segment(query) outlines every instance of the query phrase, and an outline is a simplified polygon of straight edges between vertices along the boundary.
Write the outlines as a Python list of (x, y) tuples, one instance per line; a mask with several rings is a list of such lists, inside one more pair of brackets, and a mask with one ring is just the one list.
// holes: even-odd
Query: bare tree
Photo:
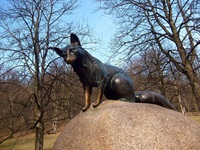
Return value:
[(143, 1), (139, 0), (128, 0), (124, 1), (118, 0), (109, 1), (103, 0), (96, 0), (101, 2), (101, 8), (105, 10), (108, 13), (115, 14), (120, 27), (117, 35), (115, 38), (115, 43), (116, 52), (125, 52), (124, 54), (130, 58), (135, 54), (147, 49), (151, 48), (153, 44), (153, 46), (159, 48), (164, 55), (176, 66), (177, 70), (186, 76), (188, 80), (192, 90), (193, 96), (195, 98), (196, 108), (197, 111), (200, 110), (200, 87), (198, 73), (200, 68), (199, 57), (199, 46), (200, 42), (199, 38), (200, 30), (199, 31), (200, 23), (200, 11), (200, 0), (152, 0)]
[(44, 127), (44, 114), (48, 107), (49, 103), (51, 99), (50, 97), (52, 89), (55, 79), (51, 80), (52, 81), (45, 80), (49, 69), (52, 65), (55, 57), (54, 58), (50, 57), (53, 55), (53, 51), (48, 51), (49, 44), (55, 46), (62, 43), (72, 31), (84, 36), (89, 34), (89, 29), (78, 26), (68, 21), (68, 15), (70, 15), (77, 6), (77, 0), (70, 0), (66, 1), (62, 0), (9, 0), (9, 4), (5, 8), (1, 8), (0, 13), (0, 29), (1, 33), (0, 37), (2, 40), (0, 44), (0, 48), (4, 57), (3, 62), (6, 63), (6, 67), (10, 68), (14, 68), (20, 72), (20, 80), (28, 85), (32, 88), (29, 92), (30, 99), (32, 106), (34, 109), (34, 118), (27, 118), (30, 116), (24, 116), (31, 126), (31, 128), (34, 128), (36, 133), (35, 144), (35, 150), (43, 149)]
[(168, 63), (168, 59), (158, 50), (154, 49), (150, 49), (148, 50), (143, 52), (143, 54), (141, 57), (142, 60), (141, 61), (142, 63), (141, 64), (143, 68), (143, 72), (145, 72), (145, 73), (149, 79), (150, 84), (159, 89), (162, 95), (166, 97), (167, 97), (166, 85), (166, 81), (165, 81), (171, 72), (165, 70), (169, 70), (168, 67), (169, 67)]
[(0, 127), (1, 128), (3, 132), (1, 132), (0, 136), (1, 138), (0, 143), (4, 142), (7, 139), (11, 137), (16, 133), (25, 131), (26, 127), (26, 123), (23, 119), (21, 114), (22, 114), (23, 109), (29, 105), (29, 95), (27, 92), (28, 90), (24, 84), (20, 81), (20, 77), (17, 71), (15, 70), (9, 70), (7, 73), (1, 76), (1, 81), (0, 94), (1, 98), (0, 105), (1, 108), (0, 117), (1, 122)]
[[(148, 49), (150, 50), (144, 51), (137, 59), (133, 59), (130, 63), (129, 61), (128, 70), (129, 74), (131, 75), (134, 82), (136, 92), (137, 94), (137, 91), (147, 90), (145, 89), (156, 91), (167, 97), (168, 100), (179, 110), (185, 113), (186, 111), (187, 110), (192, 111), (196, 110), (193, 108), (195, 108), (193, 103), (190, 102), (194, 101), (190, 98), (192, 97), (191, 90), (188, 86), (189, 85), (184, 75), (179, 72), (173, 64), (169, 62), (167, 57), (158, 50), (152, 49)], [(189, 99), (190, 103), (189, 105), (188, 101)]]
[[(169, 62), (165, 55), (161, 53), (161, 51), (154, 49), (149, 49), (145, 51), (143, 51), (141, 52), (139, 57), (136, 59), (132, 59), (131, 62), (129, 66), (130, 73), (129, 74), (134, 77), (133, 78), (135, 86), (136, 90), (146, 90), (146, 89), (155, 91), (160, 92), (163, 96), (168, 97), (167, 84), (167, 83), (169, 79), (169, 75), (170, 77), (172, 73), (171, 71), (171, 67)], [(137, 78), (136, 81), (134, 78)]]

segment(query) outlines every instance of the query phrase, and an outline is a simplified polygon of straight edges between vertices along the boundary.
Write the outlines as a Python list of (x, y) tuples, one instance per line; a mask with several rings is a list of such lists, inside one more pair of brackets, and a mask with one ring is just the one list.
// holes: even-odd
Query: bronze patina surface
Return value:
[(85, 112), (90, 106), (90, 99), (92, 92), (92, 87), (97, 87), (98, 91), (98, 95), (96, 101), (92, 103), (92, 107), (97, 107), (101, 102), (103, 93), (107, 99), (117, 100), (121, 100), (129, 102), (140, 102), (157, 104), (164, 107), (169, 108), (173, 107), (168, 100), (159, 94), (152, 92), (148, 91), (144, 91), (139, 93), (135, 96), (133, 83), (129, 75), (119, 68), (111, 65), (105, 64), (96, 58), (90, 55), (86, 50), (82, 48), (79, 38), (74, 34), (70, 34), (70, 44), (62, 49), (55, 47), (49, 47), (49, 49), (53, 49), (56, 53), (64, 59), (66, 63), (71, 65), (78, 76), (82, 84), (83, 84), (85, 101), (85, 106), (81, 109)]

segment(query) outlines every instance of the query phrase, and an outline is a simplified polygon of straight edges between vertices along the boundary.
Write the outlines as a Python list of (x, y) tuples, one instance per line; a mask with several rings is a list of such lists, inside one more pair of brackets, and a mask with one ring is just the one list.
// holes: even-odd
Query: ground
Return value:
[[(19, 136), (19, 135), (14, 137), (14, 138), (8, 140), (1, 144), (0, 145), (0, 149), (3, 150), (11, 150), (9, 149), (16, 150), (25, 150), (29, 149), (30, 150), (34, 150), (34, 144), (35, 140), (34, 135), (35, 137), (34, 133), (29, 134), (24, 136)], [(53, 134), (45, 134), (44, 145), (44, 150), (51, 150), (53, 149), (53, 145), (56, 139), (57, 138), (61, 131), (57, 132), (59, 133)], [(199, 123), (200, 123), (200, 116), (190, 116), (191, 118)]]
[[(9, 149), (16, 150), (34, 150), (35, 138), (34, 139), (35, 134), (33, 133), (23, 136), (17, 137), (15, 137), (4, 142), (5, 143), (0, 144), (0, 149), (3, 150), (11, 150)], [(59, 131), (58, 133), (54, 134), (46, 134), (44, 138), (45, 138), (44, 141), (44, 150), (52, 150), (53, 146), (54, 143), (56, 139), (60, 133)]]

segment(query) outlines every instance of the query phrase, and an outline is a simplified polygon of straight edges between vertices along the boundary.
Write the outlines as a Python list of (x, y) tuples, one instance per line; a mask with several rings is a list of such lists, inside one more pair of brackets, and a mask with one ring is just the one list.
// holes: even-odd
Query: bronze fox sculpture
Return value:
[[(151, 93), (148, 98), (148, 93), (144, 92), (144, 96), (139, 95), (135, 97), (134, 86), (130, 76), (121, 69), (111, 65), (105, 64), (96, 58), (92, 56), (85, 50), (82, 47), (78, 37), (74, 34), (70, 34), (70, 44), (62, 49), (55, 47), (49, 47), (49, 49), (53, 49), (56, 53), (64, 59), (66, 63), (71, 65), (74, 71), (78, 76), (82, 84), (83, 84), (85, 101), (85, 106), (81, 110), (86, 111), (90, 106), (90, 97), (92, 93), (92, 88), (97, 87), (98, 95), (96, 101), (92, 103), (92, 107), (97, 107), (101, 102), (103, 93), (107, 99), (117, 100), (119, 99), (124, 101), (133, 102), (142, 102), (153, 103), (154, 97)], [(156, 104), (169, 108), (171, 108), (171, 104), (165, 101), (167, 99), (158, 99), (159, 103)]]

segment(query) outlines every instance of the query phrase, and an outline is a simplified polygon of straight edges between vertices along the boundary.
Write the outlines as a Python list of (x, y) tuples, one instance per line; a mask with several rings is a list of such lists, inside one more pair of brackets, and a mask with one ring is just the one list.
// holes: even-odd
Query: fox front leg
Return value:
[(85, 101), (85, 105), (82, 109), (82, 111), (86, 111), (90, 106), (90, 98), (92, 90), (93, 89), (89, 86), (84, 86), (84, 95)]
[(96, 101), (92, 103), (92, 104), (93, 107), (97, 107), (101, 102), (103, 96), (104, 90), (104, 82), (103, 82), (98, 86), (98, 90), (97, 93), (98, 91), (98, 96)]

